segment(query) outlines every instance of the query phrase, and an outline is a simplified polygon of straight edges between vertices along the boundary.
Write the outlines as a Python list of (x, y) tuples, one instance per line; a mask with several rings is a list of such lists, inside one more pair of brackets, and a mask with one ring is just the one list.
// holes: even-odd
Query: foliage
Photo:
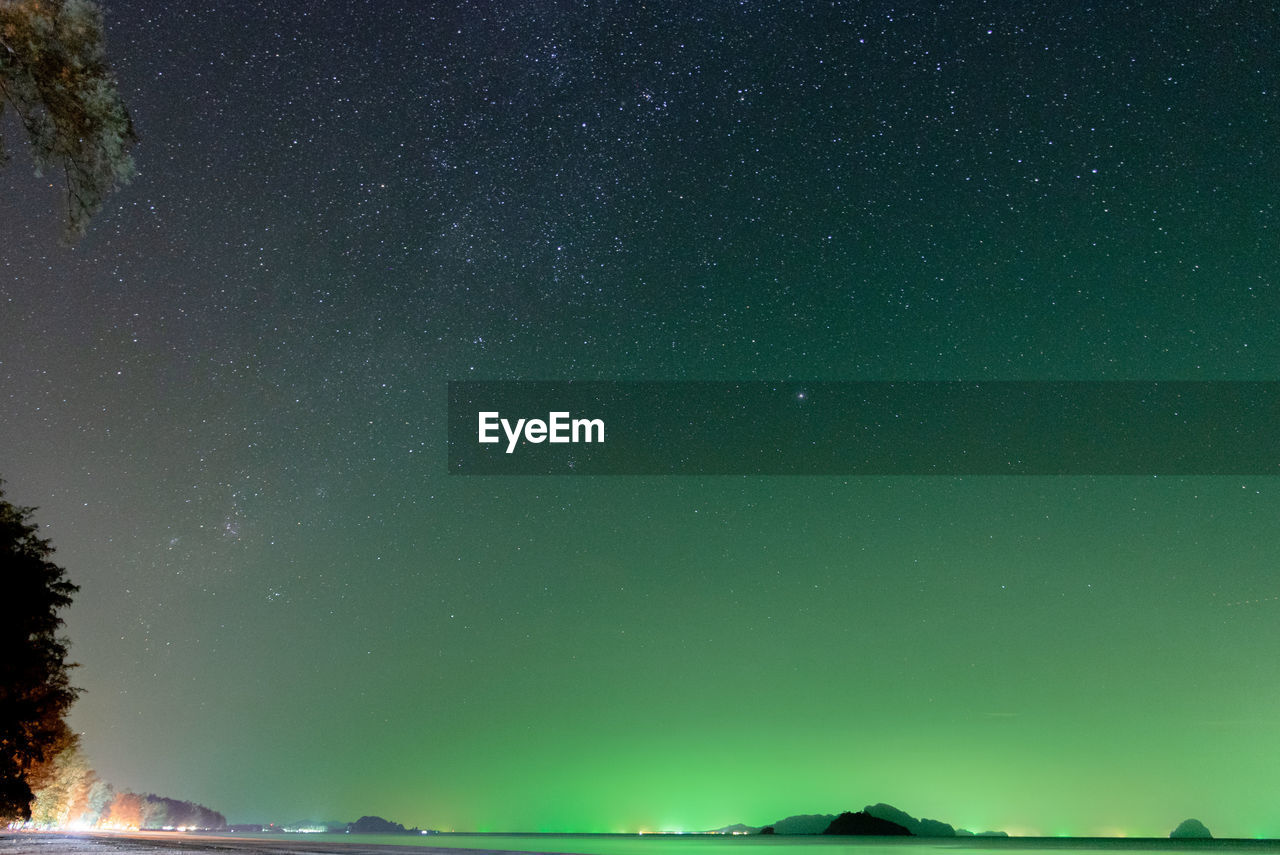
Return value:
[(70, 744), (51, 759), (33, 769), (30, 780), (35, 797), (31, 807), (31, 822), (42, 827), (66, 827), (75, 817), (83, 817), (91, 812), (91, 802), (104, 786), (79, 748), (78, 739), (73, 739)]
[(32, 778), (50, 772), (41, 767), (76, 742), (63, 717), (78, 693), (69, 684), (66, 641), (56, 634), (63, 623), (57, 612), (69, 605), (78, 587), (67, 581), (63, 569), (49, 560), (53, 550), (48, 541), (37, 536), (37, 528), (30, 520), (33, 509), (15, 506), (4, 500), (0, 490), (0, 588), (4, 593), (0, 624), (0, 818), (29, 818), (32, 799)]
[(130, 792), (123, 792), (116, 795), (109, 807), (104, 822), (109, 827), (125, 829), (137, 829), (143, 827), (144, 815), (144, 800), (141, 795)]
[(226, 827), (225, 815), (196, 803), (149, 794), (143, 795), (128, 791), (117, 791), (98, 777), (74, 742), (31, 776), (35, 795), (30, 818), (31, 826), (42, 829), (79, 828), (149, 829), (179, 828), (212, 830)]
[[(99, 210), (108, 194), (133, 176), (134, 166), (129, 150), (137, 140), (132, 121), (120, 97), (115, 77), (105, 63), (102, 9), (92, 0), (0, 0), (0, 112), (6, 104), (14, 109), (32, 149), (38, 174), (49, 167), (60, 167), (64, 171), (69, 235), (83, 235), (90, 218)], [(0, 139), (0, 160), (9, 157)]]

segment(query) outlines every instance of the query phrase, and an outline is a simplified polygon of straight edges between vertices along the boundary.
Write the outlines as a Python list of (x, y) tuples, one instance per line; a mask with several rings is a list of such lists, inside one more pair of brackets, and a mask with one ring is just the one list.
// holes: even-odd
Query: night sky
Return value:
[(408, 825), (463, 830), (699, 829), (886, 802), (963, 827), (1026, 833), (1163, 835), (1191, 815), (1220, 836), (1280, 836), (1280, 524), (1280, 482), (1268, 477), (471, 477), (446, 475), (447, 380), (1280, 380), (1280, 54), (1280, 11), (1266, 3), (680, 3), (108, 2), (109, 54), (140, 133), (137, 176), (71, 249), (61, 243), (60, 176), (35, 179), (11, 115), (3, 128), (15, 157), (0, 173), (0, 466), (9, 500), (29, 505), (81, 593), (66, 617), (82, 696), (71, 718), (97, 770), (118, 786), (203, 802), (238, 822), (385, 816)]

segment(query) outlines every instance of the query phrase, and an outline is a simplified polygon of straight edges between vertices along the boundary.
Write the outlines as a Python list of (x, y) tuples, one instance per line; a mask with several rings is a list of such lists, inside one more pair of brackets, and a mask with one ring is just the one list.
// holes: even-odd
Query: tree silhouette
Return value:
[(56, 634), (63, 623), (57, 612), (69, 605), (78, 587), (65, 579), (65, 570), (49, 560), (54, 548), (37, 534), (37, 526), (30, 521), (33, 509), (15, 506), (5, 500), (0, 489), (0, 611), (0, 818), (30, 818), (32, 795), (31, 776), (63, 749), (76, 742), (63, 717), (77, 695), (68, 678), (67, 642)]
[[(107, 194), (131, 178), (135, 168), (129, 150), (137, 140), (132, 121), (120, 97), (115, 78), (105, 62), (102, 9), (92, 0), (0, 0), (0, 114), (6, 105), (13, 108), (31, 147), (38, 174), (51, 167), (61, 167), (65, 176), (68, 238), (84, 234), (91, 217), (101, 208)], [(0, 161), (9, 157), (0, 138)]]

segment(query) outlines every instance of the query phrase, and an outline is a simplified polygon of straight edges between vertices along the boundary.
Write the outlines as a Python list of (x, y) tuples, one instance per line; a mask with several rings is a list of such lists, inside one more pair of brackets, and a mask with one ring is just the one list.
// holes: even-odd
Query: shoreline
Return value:
[[(325, 855), (331, 853), (349, 855), (559, 855), (600, 853), (611, 847), (565, 847), (564, 839), (575, 835), (509, 835), (513, 837), (545, 836), (548, 843), (559, 843), (545, 849), (451, 846), (437, 838), (430, 844), (407, 841), (384, 843), (367, 839), (377, 835), (357, 835), (355, 840), (323, 840), (308, 834), (261, 834), (245, 833), (209, 834), (163, 831), (0, 831), (0, 855), (222, 855), (226, 853), (251, 853), (255, 855)], [(1280, 853), (1280, 840), (1239, 838), (1190, 839), (1150, 838), (972, 837), (948, 838), (839, 836), (821, 838), (831, 846), (857, 846), (872, 851), (925, 845), (934, 850), (1032, 851), (1047, 852), (1073, 850), (1082, 853), (1138, 851), (1148, 852), (1197, 853), (1201, 852)], [(774, 847), (791, 845), (812, 846), (820, 836), (802, 836), (653, 835), (634, 838), (636, 843), (704, 839), (714, 847), (716, 841), (737, 845)], [(508, 835), (491, 834), (479, 836), (498, 838)]]
[(437, 853), (441, 855), (455, 855), (463, 851), (477, 855), (534, 855), (528, 852), (497, 849), (466, 849), (408, 844), (384, 844), (361, 841), (342, 842), (305, 839), (302, 835), (281, 839), (272, 836), (191, 834), (183, 832), (149, 831), (112, 832), (108, 831), (0, 831), (0, 855), (27, 855), (65, 853), (105, 854), (111, 852), (136, 852), (154, 855), (236, 852), (261, 853), (282, 853), (286, 855), (315, 855), (319, 853), (346, 853), (350, 855), (386, 855), (390, 853)]

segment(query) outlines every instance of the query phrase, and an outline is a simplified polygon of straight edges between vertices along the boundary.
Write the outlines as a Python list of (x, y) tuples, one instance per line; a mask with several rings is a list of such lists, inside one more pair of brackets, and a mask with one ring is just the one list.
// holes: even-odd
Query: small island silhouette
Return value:
[[(925, 818), (919, 819), (891, 805), (879, 802), (856, 812), (846, 811), (838, 815), (828, 814), (813, 814), (793, 815), (757, 829), (740, 823), (717, 830), (713, 833), (779, 835), (912, 836), (926, 838), (960, 837), (967, 836), (1008, 837), (1007, 831), (974, 832), (937, 820)], [(1197, 819), (1190, 818), (1181, 822), (1168, 836), (1172, 839), (1214, 839), (1209, 829)]]
[(934, 837), (985, 836), (1008, 837), (1007, 833), (1002, 831), (975, 832), (964, 829), (957, 829), (947, 823), (932, 819), (919, 819), (891, 805), (879, 802), (856, 812), (847, 811), (840, 814), (807, 814), (790, 816), (758, 829), (738, 823), (716, 831), (720, 833), (752, 833), (782, 835), (837, 835)]
[(1212, 835), (1207, 827), (1197, 819), (1189, 818), (1179, 824), (1168, 836), (1172, 839), (1212, 839)]
[(826, 835), (894, 836), (912, 836), (912, 832), (901, 824), (872, 815), (866, 811), (852, 812), (846, 811), (837, 816), (822, 833)]

